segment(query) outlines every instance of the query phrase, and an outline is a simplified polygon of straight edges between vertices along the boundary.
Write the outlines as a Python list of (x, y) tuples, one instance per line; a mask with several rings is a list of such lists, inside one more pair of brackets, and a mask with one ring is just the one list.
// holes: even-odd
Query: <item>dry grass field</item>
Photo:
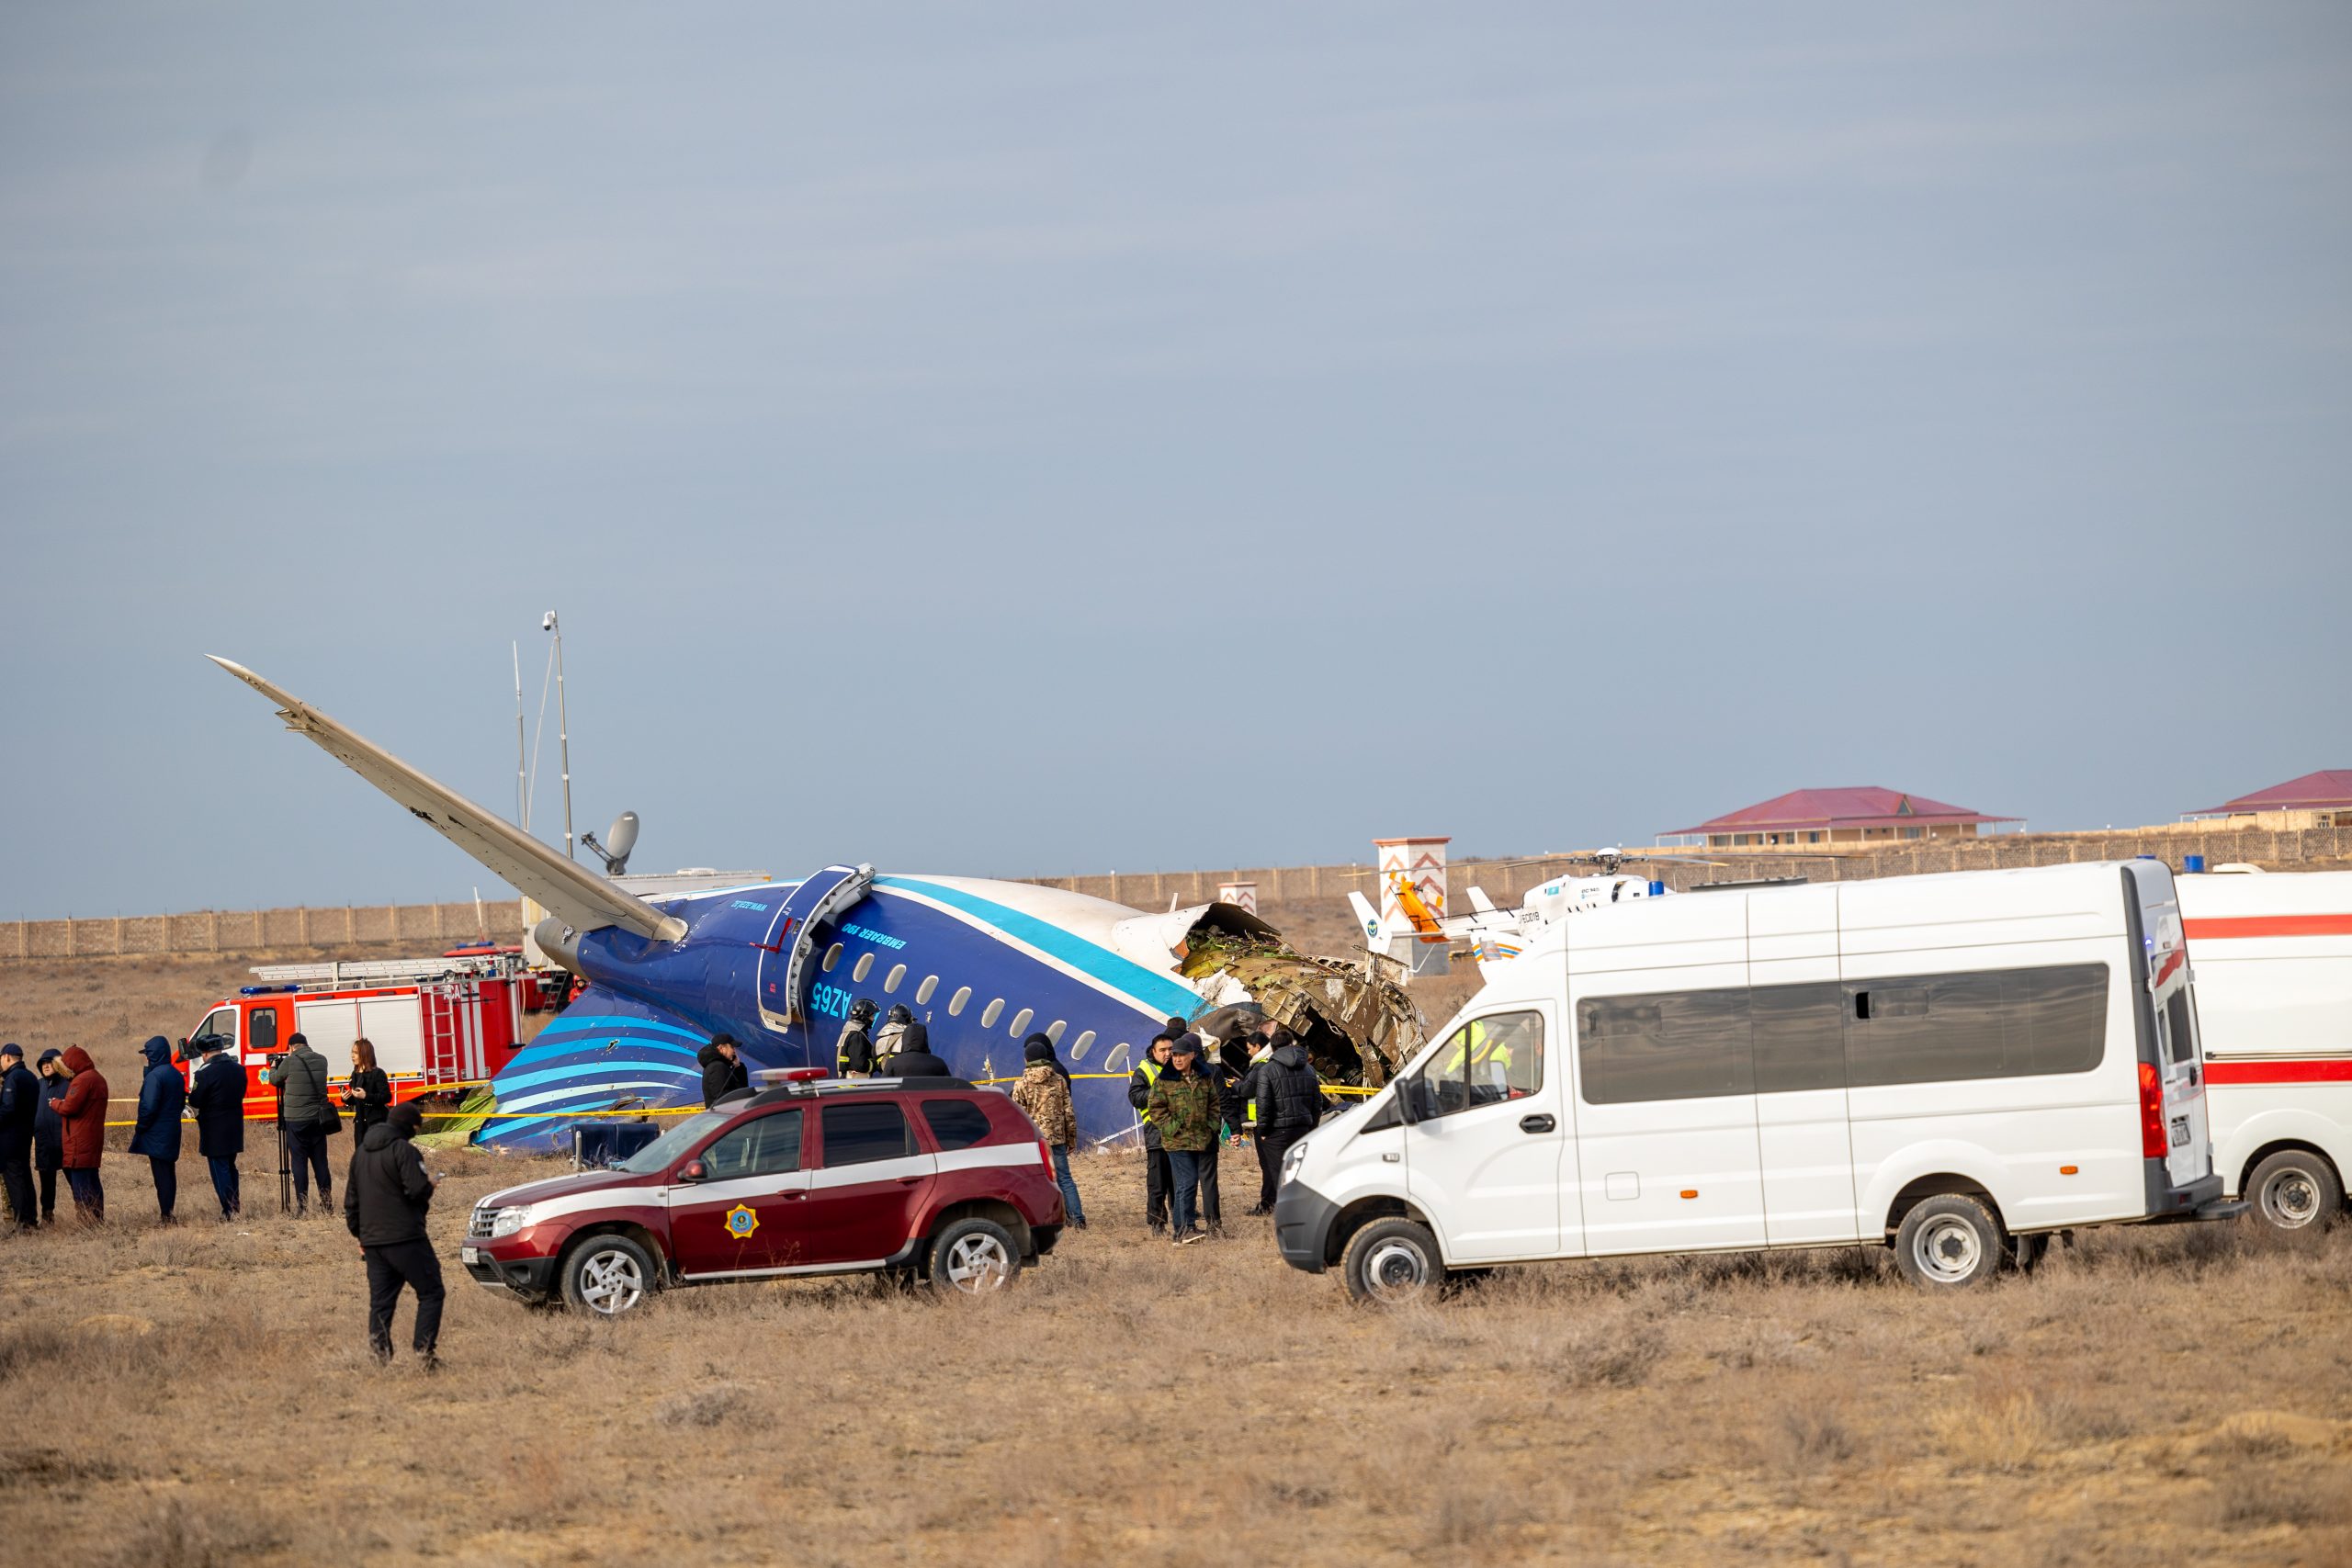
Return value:
[[(2038, 1272), (1957, 1300), (1923, 1299), (1875, 1251), (1565, 1265), (1503, 1274), (1431, 1308), (1395, 1314), (1351, 1310), (1335, 1282), (1284, 1269), (1261, 1220), (1237, 1219), (1233, 1240), (1180, 1252), (1142, 1234), (1138, 1163), (1109, 1154), (1080, 1162), (1093, 1224), (1001, 1300), (943, 1303), (858, 1280), (679, 1291), (614, 1325), (526, 1311), (465, 1282), (454, 1251), (473, 1199), (554, 1167), (468, 1152), (431, 1157), (447, 1178), (434, 1220), (452, 1281), (439, 1375), (368, 1360), (361, 1265), (339, 1221), (277, 1217), (265, 1146), (246, 1160), (251, 1217), (221, 1227), (190, 1145), (178, 1228), (158, 1227), (142, 1163), (109, 1160), (109, 1228), (0, 1239), (0, 1562), (170, 1565), (363, 1561), (1229, 1563), (1447, 1562), (2352, 1564), (2352, 1229), (2289, 1240), (2244, 1224), (2088, 1235)], [(137, 1039), (182, 1032), (251, 959), (0, 964), (0, 1032), (36, 1047), (81, 1040), (126, 1091)]]

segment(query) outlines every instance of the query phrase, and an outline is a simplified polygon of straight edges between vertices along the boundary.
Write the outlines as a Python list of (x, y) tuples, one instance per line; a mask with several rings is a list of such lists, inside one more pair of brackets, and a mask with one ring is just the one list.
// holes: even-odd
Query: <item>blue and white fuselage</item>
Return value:
[(775, 930), (802, 883), (768, 883), (649, 900), (687, 924), (683, 939), (664, 943), (615, 927), (582, 933), (566, 957), (592, 985), (514, 1057), (494, 1082), (500, 1113), (481, 1127), (480, 1142), (536, 1147), (568, 1139), (568, 1122), (549, 1115), (636, 1102), (658, 1106), (699, 1102), (698, 1049), (718, 1032), (734, 1035), (755, 1069), (835, 1066), (836, 1043), (854, 999), (904, 1004), (928, 1029), (932, 1049), (972, 1082), (1017, 1077), (1029, 1033), (1053, 1036), (1069, 1068), (1082, 1135), (1096, 1143), (1133, 1131), (1137, 1118), (1126, 1097), (1126, 1076), (1168, 1017), (1190, 1018), (1209, 1004), (1199, 988), (1175, 973), (1177, 953), (1167, 941), (1216, 907), (1152, 917), (1118, 904), (1035, 885), (967, 878), (879, 874), (861, 897), (806, 934), (813, 949), (797, 998), (778, 997), (792, 933)]

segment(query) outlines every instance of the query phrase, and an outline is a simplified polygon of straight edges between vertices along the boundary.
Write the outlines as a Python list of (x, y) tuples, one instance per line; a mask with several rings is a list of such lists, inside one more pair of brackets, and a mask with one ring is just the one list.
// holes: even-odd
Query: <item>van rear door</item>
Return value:
[(2177, 1189), (2206, 1178), (2212, 1168), (2209, 1114), (2192, 980), (2177, 894), (2168, 868), (2156, 861), (2133, 861), (2125, 867), (2135, 902), (2139, 934), (2135, 982), (2144, 996), (2144, 1024), (2153, 1036), (2155, 1072), (2159, 1080), (2167, 1177)]

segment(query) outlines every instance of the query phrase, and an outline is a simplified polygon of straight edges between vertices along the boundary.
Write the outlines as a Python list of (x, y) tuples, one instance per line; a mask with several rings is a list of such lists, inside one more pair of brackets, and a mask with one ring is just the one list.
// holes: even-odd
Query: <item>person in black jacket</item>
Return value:
[(901, 1078), (925, 1077), (948, 1077), (953, 1076), (952, 1070), (945, 1061), (930, 1051), (926, 1026), (921, 1022), (910, 1021), (899, 1037), (900, 1051), (881, 1066), (880, 1076)]
[(40, 1089), (37, 1078), (24, 1065), (22, 1048), (13, 1042), (0, 1046), (0, 1188), (5, 1188), (8, 1213), (18, 1230), (34, 1230), (40, 1224), (31, 1166)]
[(392, 1099), (388, 1076), (377, 1064), (375, 1049), (369, 1040), (360, 1036), (352, 1043), (351, 1055), (352, 1066), (342, 1097), (350, 1112), (354, 1135), (363, 1136), (369, 1128), (384, 1121)]
[(68, 1076), (62, 1066), (62, 1051), (49, 1047), (38, 1057), (35, 1069), (40, 1092), (34, 1125), (34, 1161), (40, 1190), (40, 1224), (54, 1224), (59, 1178), (63, 1157), (62, 1119), (48, 1096), (61, 1089)]
[(868, 998), (858, 998), (852, 1005), (848, 1017), (837, 1040), (835, 1071), (846, 1078), (865, 1078), (873, 1076), (876, 1062), (876, 1051), (869, 1031), (876, 1010), (876, 1004)]
[(1168, 1227), (1172, 1178), (1170, 1162), (1159, 1131), (1148, 1111), (1150, 1091), (1159, 1076), (1168, 1069), (1172, 1042), (1184, 1032), (1179, 1021), (1160, 1032), (1148, 1043), (1146, 1059), (1131, 1074), (1128, 1089), (1129, 1102), (1138, 1112), (1147, 1168), (1147, 1224), (1154, 1235)]
[(191, 1081), (187, 1102), (196, 1114), (200, 1156), (207, 1160), (223, 1221), (233, 1220), (242, 1213), (238, 1159), (243, 1149), (243, 1102), (246, 1088), (245, 1073), (236, 1062), (223, 1054), (223, 1043), (218, 1035), (204, 1035), (197, 1043), (202, 1060)]
[(739, 1044), (730, 1034), (720, 1032), (696, 1054), (702, 1071), (702, 1090), (707, 1109), (727, 1095), (749, 1088), (748, 1067), (741, 1056)]
[(148, 1066), (141, 1081), (134, 1126), (128, 1151), (149, 1158), (162, 1224), (174, 1224), (176, 1192), (176, 1165), (182, 1147), (182, 1115), (187, 1088), (166, 1037), (152, 1036), (141, 1048)]
[(438, 1369), (437, 1337), (445, 1294), (438, 1259), (427, 1236), (425, 1221), (435, 1185), (412, 1141), (422, 1120), (422, 1107), (413, 1101), (396, 1107), (361, 1139), (347, 1172), (344, 1207), (347, 1226), (359, 1243), (367, 1265), (370, 1299), (368, 1332), (370, 1348), (379, 1363), (390, 1363), (393, 1353), (390, 1326), (403, 1283), (413, 1290), (418, 1301), (413, 1345), (427, 1371)]
[(1317, 1124), (1329, 1107), (1305, 1051), (1287, 1030), (1278, 1027), (1272, 1032), (1272, 1053), (1251, 1071), (1245, 1090), (1256, 1103), (1261, 1163), (1261, 1209), (1271, 1210), (1275, 1199), (1282, 1160), (1291, 1146)]

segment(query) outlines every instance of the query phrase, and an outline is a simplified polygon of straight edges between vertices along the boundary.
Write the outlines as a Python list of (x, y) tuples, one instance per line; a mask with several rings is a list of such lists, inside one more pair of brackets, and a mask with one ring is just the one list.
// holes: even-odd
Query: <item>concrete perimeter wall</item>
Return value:
[[(446, 904), (304, 908), (0, 922), (0, 960), (130, 954), (199, 953), (322, 945), (351, 946), (396, 943), (418, 947), (447, 947), (482, 934), (476, 907), (470, 900)], [(522, 917), (519, 900), (485, 901), (480, 909), (492, 938), (509, 943), (520, 941)]]
[[(2187, 853), (2203, 854), (2209, 867), (2241, 861), (2276, 870), (2352, 868), (2352, 828), (2268, 830), (2195, 825), (2107, 833), (2022, 834), (1912, 841), (1820, 857), (1792, 851), (1676, 852), (1716, 863), (1709, 865), (1632, 863), (1628, 867), (1681, 889), (1698, 882), (1791, 875), (1828, 882), (1950, 871), (2122, 859), (2150, 853), (2178, 868)], [(374, 905), (0, 922), (0, 960), (136, 954), (228, 953), (285, 947), (401, 944), (424, 949), (473, 940), (481, 931), (474, 903), (467, 901), (427, 905)], [(1222, 881), (1254, 881), (1262, 908), (1342, 899), (1354, 889), (1377, 901), (1372, 867), (1353, 864), (1115, 874), (1026, 879), (1150, 910), (1210, 902)], [(1555, 874), (1589, 874), (1590, 868), (1556, 859), (1521, 863), (1455, 860), (1448, 877), (1455, 912), (1466, 908), (1462, 892), (1475, 884), (1506, 908)], [(504, 942), (520, 942), (523, 919), (518, 900), (483, 903), (489, 936)]]
[[(2352, 868), (2352, 828), (2226, 831), (2186, 825), (2181, 828), (2094, 833), (2018, 834), (1845, 847), (1836, 858), (1805, 855), (1800, 851), (1658, 851), (1713, 863), (1705, 865), (1629, 862), (1626, 868), (1683, 889), (1698, 882), (1796, 876), (1816, 881), (1855, 880), (1928, 873), (2124, 859), (2152, 853), (2178, 870), (2186, 854), (2203, 854), (2209, 868), (2240, 861), (2273, 870)], [(1255, 882), (1261, 908), (1344, 897), (1356, 889), (1378, 904), (1373, 868), (1367, 865), (1310, 865), (1035, 878), (1030, 880), (1153, 910), (1210, 901), (1222, 881)], [(1450, 912), (1466, 910), (1464, 891), (1475, 884), (1505, 908), (1515, 905), (1527, 891), (1558, 874), (1593, 874), (1593, 868), (1563, 859), (1521, 862), (1455, 859), (1449, 865)]]

